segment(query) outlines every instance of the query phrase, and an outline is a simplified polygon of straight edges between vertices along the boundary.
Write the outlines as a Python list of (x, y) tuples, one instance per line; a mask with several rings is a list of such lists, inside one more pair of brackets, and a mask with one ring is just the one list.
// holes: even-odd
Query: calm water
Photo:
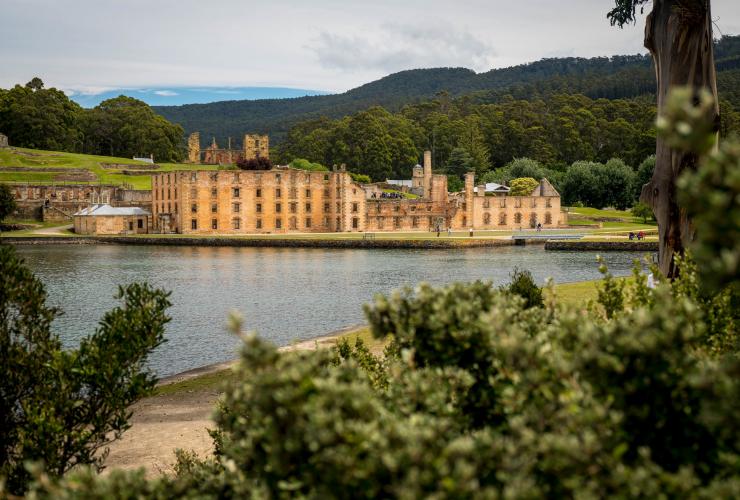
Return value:
[[(18, 251), (47, 288), (50, 303), (63, 309), (65, 314), (53, 324), (66, 346), (73, 346), (94, 330), (103, 313), (118, 304), (113, 297), (118, 284), (143, 281), (172, 291), (170, 313), (173, 318), (167, 329), (168, 342), (150, 357), (151, 367), (162, 376), (234, 358), (239, 341), (224, 329), (228, 312), (236, 310), (242, 314), (247, 328), (280, 345), (325, 334), (364, 321), (361, 305), (370, 301), (375, 293), (386, 293), (396, 288), (425, 281), (435, 284), (482, 279), (504, 284), (514, 266), (530, 270), (539, 283), (551, 276), (556, 283), (599, 278), (594, 252), (545, 252), (541, 246), (458, 250), (354, 250), (174, 247), (82, 245), (17, 246)], [(635, 253), (606, 253), (605, 257), (614, 275), (628, 275)]]

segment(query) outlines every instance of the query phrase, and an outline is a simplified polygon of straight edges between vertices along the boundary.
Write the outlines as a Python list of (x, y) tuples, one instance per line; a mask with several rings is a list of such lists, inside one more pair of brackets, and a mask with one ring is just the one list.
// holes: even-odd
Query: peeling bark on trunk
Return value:
[[(646, 21), (644, 45), (652, 54), (657, 80), (657, 107), (659, 117), (663, 112), (665, 100), (670, 89), (677, 86), (690, 86), (697, 90), (704, 88), (711, 92), (715, 99), (715, 123), (720, 123), (714, 60), (710, 0), (653, 0), (653, 8)], [(670, 280), (678, 276), (674, 261), (674, 253), (682, 254), (694, 237), (695, 229), (686, 213), (677, 203), (676, 180), (685, 169), (695, 169), (697, 165), (697, 156), (670, 148), (663, 139), (657, 138), (656, 164), (652, 180), (643, 186), (640, 200), (652, 207), (659, 227), (659, 268)]]

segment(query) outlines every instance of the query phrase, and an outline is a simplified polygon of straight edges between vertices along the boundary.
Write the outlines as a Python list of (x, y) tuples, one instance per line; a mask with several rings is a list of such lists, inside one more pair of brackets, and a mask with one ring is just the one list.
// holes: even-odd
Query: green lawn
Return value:
[[(596, 233), (609, 230), (613, 231), (615, 230), (627, 233), (630, 231), (644, 231), (655, 230), (658, 224), (654, 221), (643, 222), (642, 218), (633, 217), (629, 211), (611, 210), (605, 210), (586, 207), (570, 207), (568, 210), (568, 225), (584, 225), (593, 226), (602, 225), (601, 229), (594, 229)], [(616, 219), (620, 220), (606, 221), (598, 220), (603, 218)]]
[[(150, 174), (134, 175), (126, 175), (120, 172), (126, 168), (116, 169), (106, 169), (102, 167), (102, 163), (148, 166), (148, 163), (125, 158), (79, 154), (18, 148), (0, 149), (0, 170), (4, 167), (23, 167), (31, 169), (42, 169), (46, 168), (63, 169), (78, 169), (90, 171), (98, 178), (94, 181), (57, 180), (65, 172), (22, 171), (14, 172), (10, 171), (0, 172), (0, 181), (13, 183), (70, 184), (104, 184), (129, 185), (135, 189), (151, 189), (151, 178)], [(214, 170), (220, 167), (213, 165), (202, 165), (167, 163), (161, 163), (156, 171), (161, 172), (177, 170), (207, 169)]]
[(569, 207), (569, 214), (579, 215), (589, 217), (605, 217), (614, 218), (633, 219), (633, 217), (629, 211), (599, 209), (587, 207)]
[(597, 286), (598, 280), (581, 282), (556, 284), (554, 287), (555, 296), (557, 301), (563, 303), (573, 305), (585, 305), (589, 300), (596, 299), (597, 295)]

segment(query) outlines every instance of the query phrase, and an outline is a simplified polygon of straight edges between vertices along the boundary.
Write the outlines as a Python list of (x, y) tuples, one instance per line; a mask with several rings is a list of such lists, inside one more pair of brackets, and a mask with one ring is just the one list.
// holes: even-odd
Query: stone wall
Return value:
[(199, 132), (192, 132), (188, 138), (188, 163), (199, 164), (201, 160), (200, 149), (200, 139)]
[(243, 142), (243, 153), (245, 159), (254, 159), (260, 157), (265, 158), (269, 158), (269, 139), (268, 135), (250, 134), (245, 134)]
[(594, 251), (598, 252), (611, 251), (631, 251), (658, 252), (658, 241), (558, 241), (554, 240), (552, 241), (547, 241), (545, 245), (545, 250), (580, 251)]
[(5, 148), (9, 147), (9, 143), (8, 138), (7, 136), (1, 133), (0, 134), (0, 148)]
[(112, 206), (136, 206), (151, 211), (151, 190), (131, 190), (112, 185), (89, 185), (85, 184), (51, 185), (18, 184), (11, 186), (15, 197), (19, 218), (63, 222), (70, 221), (74, 213), (91, 204), (103, 201), (109, 201)]

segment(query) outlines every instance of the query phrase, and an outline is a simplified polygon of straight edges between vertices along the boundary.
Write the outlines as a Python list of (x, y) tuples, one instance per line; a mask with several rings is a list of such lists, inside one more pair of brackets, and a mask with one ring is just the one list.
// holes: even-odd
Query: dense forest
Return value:
[[(171, 121), (182, 125), (186, 132), (200, 131), (204, 142), (213, 136), (224, 144), (229, 136), (238, 139), (248, 132), (270, 133), (273, 143), (281, 142), (292, 126), (301, 121), (323, 117), (340, 118), (377, 105), (395, 113), (407, 105), (419, 103), (445, 91), (452, 98), (469, 95), (474, 103), (496, 103), (508, 99), (544, 99), (553, 94), (582, 94), (593, 99), (623, 99), (654, 94), (655, 79), (649, 55), (634, 55), (592, 58), (551, 58), (503, 69), (497, 69), (478, 74), (466, 68), (417, 69), (399, 72), (341, 94), (284, 99), (245, 101), (226, 101), (213, 103), (154, 107), (155, 111)], [(736, 108), (740, 110), (740, 36), (725, 36), (716, 43), (715, 51), (720, 95)]]
[[(448, 174), (450, 190), (462, 189), (461, 177), (468, 171), (475, 171), (480, 182), (506, 183), (517, 177), (548, 178), (563, 196), (567, 205), (580, 202), (590, 206), (628, 208), (637, 200), (641, 186), (650, 179), (654, 162), (650, 157), (655, 153), (655, 106), (651, 98), (641, 97), (630, 99), (594, 99), (578, 94), (555, 94), (543, 99), (519, 100), (508, 98), (496, 104), (476, 104), (469, 96), (453, 99), (444, 93), (434, 99), (405, 107), (395, 114), (377, 106), (337, 120), (326, 118), (304, 121), (293, 127), (273, 155), (281, 163), (287, 163), (296, 157), (326, 165), (343, 163), (353, 172), (369, 175), (375, 181), (410, 177), (410, 166), (419, 161), (420, 152), (431, 149), (435, 171)], [(740, 114), (730, 103), (722, 101), (722, 136), (740, 133)]]
[(183, 157), (183, 128), (154, 113), (146, 103), (129, 97), (122, 96), (104, 101), (93, 109), (84, 109), (71, 100), (60, 90), (53, 88), (45, 88), (41, 79), (35, 78), (24, 86), (18, 85), (8, 90), (0, 89), (0, 131), (8, 136), (12, 144), (20, 147), (123, 157), (127, 158), (152, 154), (157, 161), (181, 161)]

